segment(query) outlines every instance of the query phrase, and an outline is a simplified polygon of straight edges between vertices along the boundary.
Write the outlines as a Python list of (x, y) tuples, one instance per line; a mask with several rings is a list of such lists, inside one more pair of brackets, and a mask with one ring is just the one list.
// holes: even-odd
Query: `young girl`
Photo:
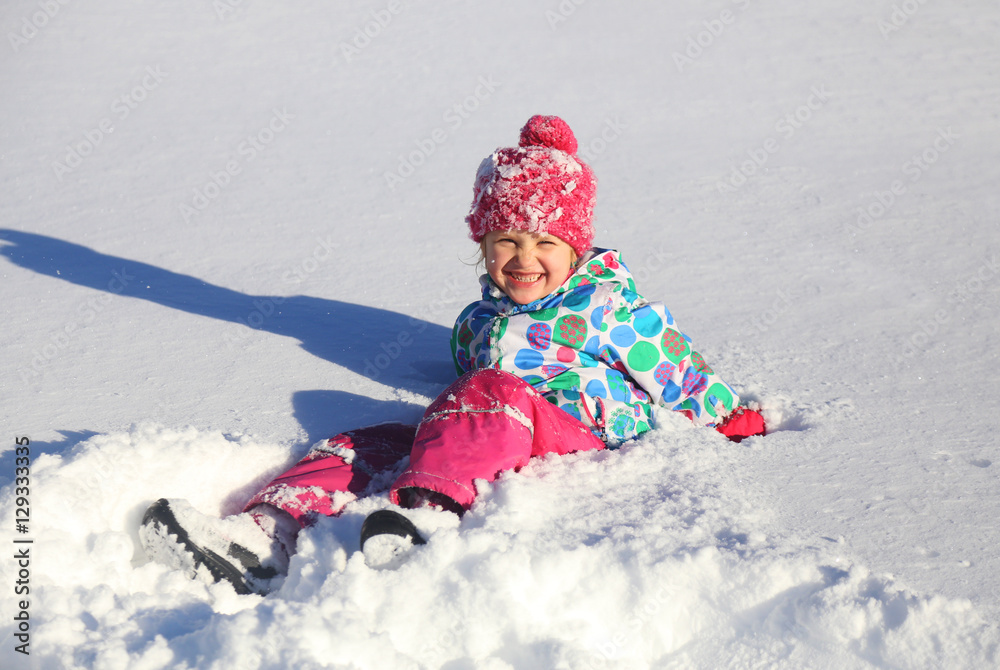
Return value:
[[(376, 475), (389, 472), (407, 455), (410, 462), (389, 489), (389, 501), (402, 509), (428, 505), (461, 514), (476, 500), (475, 479), (492, 481), (503, 471), (523, 467), (532, 456), (614, 447), (653, 428), (653, 404), (683, 413), (695, 423), (714, 428), (734, 441), (766, 432), (760, 413), (741, 407), (739, 397), (695, 351), (664, 305), (643, 299), (617, 251), (592, 248), (596, 182), (591, 169), (576, 156), (577, 142), (568, 125), (556, 116), (533, 116), (522, 129), (518, 147), (499, 149), (479, 165), (468, 222), (473, 240), (479, 243), (488, 274), (481, 277), (482, 299), (463, 309), (454, 326), (451, 345), (458, 377), (429, 407), (418, 426), (387, 424), (354, 430), (320, 442), (298, 463), (254, 496), (242, 513), (220, 520), (203, 516), (181, 500), (159, 500), (147, 510), (139, 535), (150, 558), (196, 573), (203, 566), (216, 581), (227, 580), (241, 593), (266, 592), (272, 579), (286, 572), (298, 531), (322, 515), (337, 515), (347, 503), (367, 493)], [(362, 549), (369, 538), (402, 539), (406, 545), (424, 543), (415, 527), (400, 513), (384, 509), (369, 516), (362, 529)]]

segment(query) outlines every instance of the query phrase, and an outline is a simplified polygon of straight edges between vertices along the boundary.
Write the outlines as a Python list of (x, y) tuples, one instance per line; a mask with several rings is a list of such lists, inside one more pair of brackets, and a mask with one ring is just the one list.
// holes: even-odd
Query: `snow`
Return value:
[[(272, 3), (226, 0), (180, 8), (163, 1), (67, 3), (14, 0), (0, 10), (6, 43), (0, 51), (0, 305), (0, 543), (0, 666), (53, 668), (798, 668), (997, 667), (1000, 584), (996, 431), (1000, 310), (998, 199), (999, 7), (995, 2), (582, 2), (446, 2)], [(419, 509), (412, 519), (430, 539), (395, 570), (370, 569), (357, 547), (361, 522), (385, 497), (362, 499), (303, 533), (284, 585), (267, 597), (237, 595), (144, 560), (135, 531), (144, 508), (158, 497), (183, 498), (205, 514), (229, 515), (319, 439), (362, 424), (413, 420), (454, 375), (446, 344), (453, 319), (480, 292), (464, 220), (478, 164), (498, 146), (515, 146), (522, 124), (535, 112), (565, 117), (598, 178), (597, 245), (620, 249), (645, 297), (664, 301), (711, 365), (765, 411), (773, 433), (737, 444), (666, 415), (657, 430), (617, 451), (542, 459), (485, 487), (465, 518)], [(16, 652), (17, 551), (30, 546), (30, 658)], [(30, 533), (16, 535), (16, 437), (30, 437)]]

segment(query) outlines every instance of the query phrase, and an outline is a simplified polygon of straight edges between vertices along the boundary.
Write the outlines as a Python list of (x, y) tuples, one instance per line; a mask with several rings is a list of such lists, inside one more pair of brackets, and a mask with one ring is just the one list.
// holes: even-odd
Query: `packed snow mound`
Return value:
[[(383, 494), (355, 501), (342, 514), (303, 531), (285, 583), (269, 596), (237, 596), (228, 585), (207, 585), (144, 559), (136, 531), (144, 508), (159, 496), (185, 498), (207, 514), (235, 513), (254, 491), (293, 459), (299, 448), (208, 432), (143, 425), (124, 433), (94, 436), (59, 455), (40, 455), (33, 464), (32, 531), (32, 661), (51, 668), (518, 668), (807, 667), (984, 667), (996, 662), (998, 633), (967, 600), (921, 595), (856, 563), (836, 538), (797, 538), (775, 528), (765, 491), (741, 477), (741, 464), (763, 447), (759, 437), (736, 446), (714, 432), (693, 427), (680, 416), (663, 415), (660, 428), (618, 450), (540, 459), (481, 488), (479, 500), (464, 518), (427, 509), (407, 512), (429, 541), (393, 570), (369, 568), (358, 548), (358, 532), (365, 515), (389, 504)], [(12, 484), (0, 489), (0, 523), (12, 526), (15, 490)], [(14, 565), (0, 562), (2, 583), (14, 583)], [(0, 601), (3, 611), (13, 611), (15, 597), (8, 589)], [(14, 628), (5, 621), (0, 636), (9, 640)], [(13, 645), (5, 644), (4, 667), (11, 659)]]

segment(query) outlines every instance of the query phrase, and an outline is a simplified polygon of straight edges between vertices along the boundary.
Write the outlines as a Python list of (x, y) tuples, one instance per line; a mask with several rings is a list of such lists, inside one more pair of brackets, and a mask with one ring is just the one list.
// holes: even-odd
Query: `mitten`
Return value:
[(715, 429), (732, 441), (740, 443), (744, 438), (759, 435), (766, 435), (766, 427), (762, 416), (756, 411), (742, 407), (738, 407)]

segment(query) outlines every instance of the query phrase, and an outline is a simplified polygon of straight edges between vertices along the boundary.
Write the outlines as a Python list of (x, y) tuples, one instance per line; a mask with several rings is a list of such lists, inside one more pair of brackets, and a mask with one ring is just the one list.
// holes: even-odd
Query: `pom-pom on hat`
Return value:
[(473, 240), (479, 242), (491, 231), (519, 230), (543, 235), (548, 234), (558, 237), (570, 245), (578, 256), (583, 256), (592, 246), (594, 235), (592, 219), (596, 195), (596, 180), (591, 169), (576, 156), (578, 144), (570, 127), (560, 117), (536, 115), (530, 118), (520, 132), (519, 146), (514, 148), (500, 148), (482, 162), (477, 173), (471, 210), (467, 218)]

